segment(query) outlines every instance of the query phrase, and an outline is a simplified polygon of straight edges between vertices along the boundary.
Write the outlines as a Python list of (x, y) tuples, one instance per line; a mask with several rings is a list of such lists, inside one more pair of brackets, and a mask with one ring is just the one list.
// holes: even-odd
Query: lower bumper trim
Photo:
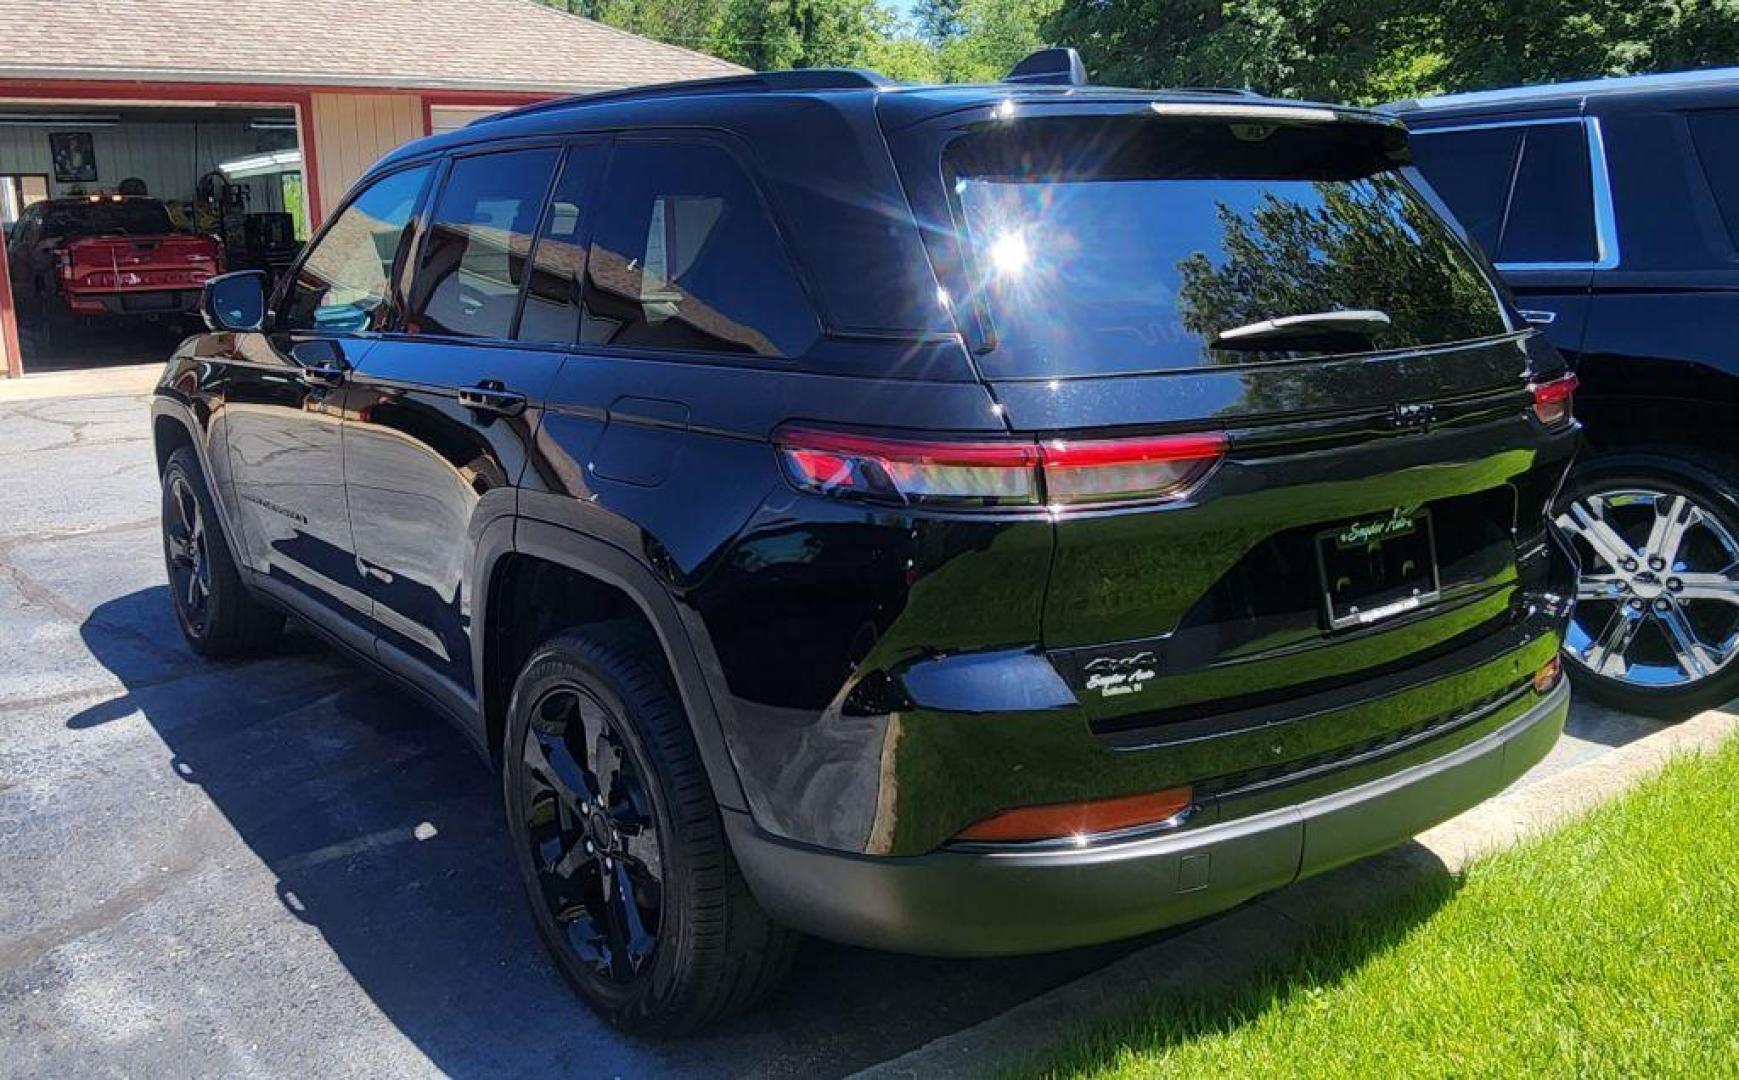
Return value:
[(775, 918), (819, 937), (889, 950), (948, 956), (992, 956), (1050, 951), (1134, 936), (1224, 910), (1263, 892), (1393, 846), (1499, 792), (1539, 761), (1557, 740), (1569, 711), (1569, 684), (1564, 680), (1517, 717), (1479, 740), (1451, 752), (1352, 788), (1244, 818), (1170, 834), (1081, 849), (941, 851), (913, 858), (859, 856), (788, 843), (759, 831), (746, 813), (724, 813), (734, 851), (756, 897)]

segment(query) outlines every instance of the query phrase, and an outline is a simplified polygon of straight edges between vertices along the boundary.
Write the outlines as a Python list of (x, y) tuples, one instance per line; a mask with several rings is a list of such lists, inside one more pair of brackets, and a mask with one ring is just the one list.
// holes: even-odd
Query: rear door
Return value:
[[(1046, 443), (1048, 484), (1076, 438), (1206, 433), (1227, 440), (1224, 460), (1191, 487), (1160, 499), (1120, 500), (1120, 478), (1096, 467), (1109, 497), (1072, 489), (1056, 513), (1056, 552), (1045, 604), (1043, 642), (1102, 720), (1151, 718), (1153, 709), (1224, 711), (1404, 662), (1507, 618), (1516, 595), (1518, 529), (1536, 544), (1544, 492), (1561, 470), (1542, 461), (1568, 454), (1532, 421), (1526, 387), (1531, 366), (1549, 375), (1558, 359), (1530, 353), (1489, 278), (1398, 168), (1397, 135), (1373, 125), (1058, 116), (971, 127), (941, 151), (942, 177), (961, 242), (959, 288), (978, 324), (978, 364), (1013, 430)], [(1147, 694), (1099, 693), (1092, 668), (1132, 657), (1155, 687)], [(1171, 464), (1128, 461), (1127, 478)]]
[(355, 522), (358, 562), (375, 605), (382, 661), (392, 667), (434, 672), (461, 703), (473, 695), (470, 557), (489, 522), (514, 510), (514, 492), (550, 381), (577, 338), (577, 306), (568, 303), (599, 147), (546, 145), (459, 156), (451, 162), (440, 183), (416, 248), (402, 327), (370, 352), (351, 379), (352, 406), (345, 432), (346, 473)]

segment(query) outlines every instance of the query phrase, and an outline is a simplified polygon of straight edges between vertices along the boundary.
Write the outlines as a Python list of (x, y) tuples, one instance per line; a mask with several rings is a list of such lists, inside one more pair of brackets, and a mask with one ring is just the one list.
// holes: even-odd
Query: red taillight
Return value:
[(793, 483), (814, 492), (903, 502), (970, 506), (1049, 505), (1058, 508), (1083, 504), (1160, 500), (1177, 497), (1199, 480), (1225, 455), (1225, 436), (1212, 434), (1097, 440), (1053, 440), (1044, 442), (915, 440), (786, 427), (774, 440)]
[(976, 842), (1024, 842), (1068, 838), (1086, 839), (1092, 835), (1163, 823), (1176, 818), (1191, 806), (1192, 791), (1186, 787), (1145, 794), (1101, 800), (1023, 807), (1002, 811), (976, 822), (958, 834), (955, 839)]
[(969, 505), (1016, 505), (1037, 503), (1038, 450), (1034, 444), (1013, 442), (959, 442), (906, 440), (798, 428), (783, 429), (775, 440), (792, 480), (801, 488), (818, 492), (898, 501)]
[(1226, 437), (1221, 433), (1093, 441), (1051, 441), (1043, 444), (1043, 465), (1048, 503), (1055, 505), (1125, 501), (1173, 497), (1199, 480), (1225, 455)]
[(1532, 384), (1530, 388), (1533, 396), (1533, 410), (1535, 415), (1544, 425), (1555, 426), (1568, 422), (1573, 414), (1573, 395), (1580, 382), (1576, 374), (1570, 373), (1543, 383)]

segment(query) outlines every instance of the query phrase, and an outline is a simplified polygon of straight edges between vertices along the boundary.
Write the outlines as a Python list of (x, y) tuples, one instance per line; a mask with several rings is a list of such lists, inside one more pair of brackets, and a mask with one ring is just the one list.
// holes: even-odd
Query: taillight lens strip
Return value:
[(1558, 426), (1568, 423), (1573, 415), (1573, 396), (1579, 385), (1579, 378), (1573, 373), (1568, 373), (1545, 382), (1529, 384), (1533, 399), (1532, 409), (1537, 419), (1543, 424), (1550, 426)]
[(788, 475), (798, 488), (824, 494), (900, 502), (988, 508), (1045, 504), (1053, 507), (1176, 499), (1198, 482), (1225, 456), (1227, 441), (1222, 433), (1083, 440), (961, 440), (910, 439), (791, 426), (778, 431), (774, 441)]

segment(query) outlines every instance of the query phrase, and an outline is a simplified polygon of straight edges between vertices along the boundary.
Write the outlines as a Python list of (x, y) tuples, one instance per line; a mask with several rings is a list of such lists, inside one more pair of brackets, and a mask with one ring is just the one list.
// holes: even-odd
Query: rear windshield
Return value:
[[(1139, 120), (1093, 121), (1032, 119), (964, 137), (949, 146), (944, 162), (967, 230), (975, 290), (993, 327), (996, 347), (983, 359), (992, 374), (1017, 377), (1112, 374), (1263, 362), (1336, 352), (1392, 349), (1486, 337), (1507, 330), (1491, 284), (1398, 169), (1378, 130), (1361, 124), (1335, 128)], [(1233, 349), (1211, 344), (1215, 334), (1265, 320), (1335, 311), (1375, 309), (1390, 318), (1386, 329), (1366, 329), (1356, 343), (1299, 340)]]
[(174, 228), (166, 209), (160, 202), (130, 200), (119, 202), (107, 201), (57, 204), (45, 208), (45, 227), (49, 235), (67, 238), (110, 235), (135, 236), (152, 236), (172, 233)]

